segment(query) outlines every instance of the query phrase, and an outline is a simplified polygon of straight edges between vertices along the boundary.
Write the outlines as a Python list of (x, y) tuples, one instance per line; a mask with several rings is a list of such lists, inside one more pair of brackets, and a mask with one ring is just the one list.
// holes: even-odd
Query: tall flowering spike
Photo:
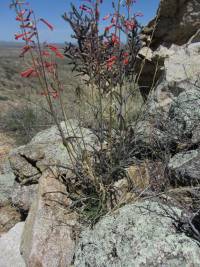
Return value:
[(53, 31), (54, 27), (46, 20), (42, 18), (40, 18), (40, 22), (41, 20), (49, 29)]

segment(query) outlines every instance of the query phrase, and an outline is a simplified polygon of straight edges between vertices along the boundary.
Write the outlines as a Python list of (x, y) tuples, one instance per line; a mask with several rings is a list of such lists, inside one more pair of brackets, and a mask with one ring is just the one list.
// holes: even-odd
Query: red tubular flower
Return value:
[(27, 9), (25, 9), (21, 10), (21, 11), (17, 13), (19, 17), (21, 17), (26, 13)]
[(29, 35), (30, 34), (32, 33), (30, 32), (26, 32), (19, 34), (15, 34), (15, 40), (17, 40), (24, 37), (25, 36)]
[(30, 45), (27, 45), (22, 48), (22, 53), (21, 51), (20, 57), (21, 57), (32, 48)]
[(56, 53), (56, 57), (63, 59), (64, 59), (64, 55), (62, 54), (58, 51)]
[(49, 92), (42, 92), (41, 95), (44, 96), (50, 95), (55, 99), (59, 97), (59, 93), (57, 91), (53, 91), (51, 92), (47, 93)]
[(47, 70), (49, 73), (54, 73), (55, 69), (56, 63), (50, 62), (44, 62), (44, 66)]
[(58, 47), (53, 45), (48, 44), (47, 46), (51, 51), (56, 52), (58, 51)]
[(57, 57), (63, 59), (64, 57), (60, 52), (58, 48), (59, 47), (57, 47), (53, 45), (47, 45), (48, 48), (55, 53)]
[(51, 94), (54, 99), (58, 98), (59, 96), (58, 92), (57, 91), (53, 91)]
[(122, 54), (123, 58), (123, 63), (124, 65), (128, 65), (129, 61), (129, 60), (128, 56), (129, 58), (129, 53), (127, 52), (125, 52)]
[(36, 35), (36, 32), (31, 32), (33, 33), (29, 32), (32, 34), (27, 37), (25, 37), (27, 36), (23, 37), (23, 40), (27, 42), (31, 42), (34, 43), (34, 40), (33, 42), (32, 37)]
[(45, 61), (44, 64), (45, 67), (47, 68), (51, 67), (55, 67), (56, 64), (54, 63)]
[(81, 10), (86, 12), (90, 14), (92, 14), (92, 13), (91, 9), (84, 5), (82, 5), (78, 8)]
[(30, 77), (31, 75), (35, 73), (35, 70), (32, 68), (30, 68), (22, 72), (21, 73), (21, 77), (26, 78)]
[(117, 57), (115, 56), (114, 56), (110, 57), (110, 58), (106, 60), (106, 64), (108, 69), (111, 70), (116, 61)]
[(35, 29), (35, 25), (33, 23), (29, 22), (26, 24), (24, 24), (20, 25), (20, 28), (24, 28)]
[(132, 31), (136, 26), (136, 24), (134, 20), (126, 20), (124, 24), (127, 30)]
[(103, 20), (106, 20), (110, 18), (110, 14), (109, 14), (105, 16), (104, 15)]
[(125, 58), (123, 61), (124, 66), (125, 65), (128, 65), (129, 61), (128, 58)]
[(128, 57), (129, 55), (129, 53), (128, 52), (124, 52), (123, 55), (123, 57)]
[(50, 53), (47, 51), (42, 51), (42, 55), (48, 57), (50, 56)]
[(42, 18), (40, 18), (40, 22), (41, 20), (49, 29), (53, 31), (54, 28), (53, 27), (49, 22)]
[(110, 25), (106, 27), (105, 26), (105, 30), (106, 32), (110, 30), (114, 25), (112, 24)]
[(25, 18), (18, 16), (16, 17), (16, 21), (25, 22), (29, 21), (29, 18)]
[(120, 43), (119, 38), (116, 34), (112, 34), (112, 43), (115, 45), (119, 45)]

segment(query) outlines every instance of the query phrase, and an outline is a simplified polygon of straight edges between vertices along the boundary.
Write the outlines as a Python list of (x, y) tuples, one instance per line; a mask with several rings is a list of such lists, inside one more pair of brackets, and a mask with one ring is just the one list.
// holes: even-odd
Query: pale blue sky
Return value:
[[(55, 29), (52, 33), (46, 27), (42, 27), (40, 32), (42, 41), (48, 40), (50, 42), (62, 42), (69, 41), (71, 32), (69, 27), (61, 17), (61, 16), (65, 11), (69, 10), (70, 2), (78, 6), (83, 2), (80, 0), (72, 0), (74, 1), (66, 0), (29, 0), (30, 6), (35, 10), (37, 17), (42, 17), (46, 19), (54, 25)], [(10, 0), (0, 0), (0, 40), (9, 41), (14, 41), (14, 35), (17, 31), (17, 23), (15, 19), (14, 11), (9, 9)], [(141, 19), (141, 23), (146, 24), (155, 14), (160, 0), (137, 0), (137, 2), (135, 5), (135, 12), (141, 12), (145, 15)], [(104, 0), (104, 3), (102, 7), (102, 15), (105, 15), (109, 12), (111, 0)]]

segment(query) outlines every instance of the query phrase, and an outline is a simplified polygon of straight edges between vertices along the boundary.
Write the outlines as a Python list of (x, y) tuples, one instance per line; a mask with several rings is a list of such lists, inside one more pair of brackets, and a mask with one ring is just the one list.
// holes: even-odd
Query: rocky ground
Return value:
[[(138, 65), (142, 62), (145, 54), (147, 63), (144, 68), (142, 77), (148, 86), (152, 88), (152, 81), (144, 74), (148, 72), (150, 77), (157, 70), (157, 75), (153, 90), (142, 92), (143, 96), (147, 98), (145, 107), (139, 121), (133, 123), (132, 130), (132, 142), (136, 152), (130, 165), (125, 167), (126, 177), (118, 177), (114, 184), (117, 195), (117, 204), (114, 209), (99, 219), (97, 223), (93, 222), (92, 227), (79, 218), (80, 204), (76, 210), (75, 194), (71, 194), (70, 187), (74, 178), (73, 173), (74, 166), (55, 125), (36, 134), (27, 144), (17, 147), (13, 138), (4, 133), (0, 137), (0, 267), (20, 266), (34, 267), (38, 266), (47, 267), (85, 266), (90, 267), (116, 267), (120, 266), (131, 267), (148, 266), (157, 267), (200, 266), (200, 144), (199, 130), (200, 126), (200, 74), (199, 70), (200, 54), (200, 40), (198, 36), (200, 5), (197, 0), (173, 1), (161, 0), (158, 23), (152, 45), (148, 47), (149, 34), (155, 21), (150, 22), (143, 34), (144, 46), (141, 50), (138, 57)], [(77, 159), (81, 159), (88, 163), (84, 158), (85, 152), (91, 152), (92, 147), (98, 150), (98, 140), (90, 128), (80, 126), (77, 120), (73, 119), (61, 124), (66, 139), (75, 135), (71, 143), (75, 150)], [(74, 126), (71, 133), (65, 129), (70, 126)], [(79, 186), (78, 195), (83, 194)], [(2, 94), (5, 98), (6, 93)]]

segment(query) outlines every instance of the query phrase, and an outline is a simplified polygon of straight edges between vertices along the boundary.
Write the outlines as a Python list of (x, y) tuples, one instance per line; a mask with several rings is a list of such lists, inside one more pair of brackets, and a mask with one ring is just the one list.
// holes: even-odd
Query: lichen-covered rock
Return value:
[[(160, 112), (164, 113), (168, 112), (171, 105), (181, 93), (186, 92), (198, 90), (199, 82), (199, 64), (200, 56), (199, 51), (200, 47), (200, 43), (196, 43), (185, 46), (179, 46), (173, 45), (168, 50), (168, 54), (165, 50), (163, 57), (164, 57), (164, 61), (163, 65), (164, 73), (154, 91), (151, 96), (150, 101), (150, 110), (155, 112)], [(160, 55), (156, 50), (153, 54), (156, 59), (157, 56), (162, 57), (162, 53), (160, 51)]]
[[(66, 168), (72, 165), (69, 154), (66, 148), (63, 144), (60, 134), (56, 126), (52, 126), (51, 128), (43, 131), (39, 133), (33, 138), (29, 144), (20, 147), (12, 151), (10, 155), (10, 160), (11, 166), (15, 174), (17, 180), (22, 184), (33, 184), (37, 182), (43, 172), (50, 166), (58, 166), (60, 172), (66, 172)], [(92, 145), (96, 142), (96, 138), (90, 130), (85, 128), (80, 128), (78, 122), (75, 120), (68, 120), (70, 121), (60, 123), (63, 130), (65, 137), (71, 140), (74, 149), (76, 153), (76, 156), (80, 154), (82, 149), (86, 149), (90, 150)], [(84, 136), (84, 141), (83, 143), (82, 136)]]
[(24, 261), (21, 255), (20, 254), (20, 249), (21, 235), (23, 230), (24, 224), (24, 222), (20, 222), (15, 225), (8, 233), (3, 234), (0, 238), (0, 266), (3, 267), (24, 267), (26, 266)]
[(0, 207), (0, 234), (6, 232), (11, 229), (14, 225), (21, 221), (21, 215), (18, 210), (14, 207), (10, 205), (6, 205), (8, 206)]
[(64, 267), (69, 266), (73, 258), (76, 238), (75, 234), (77, 225), (77, 218), (75, 213), (69, 212), (68, 206), (72, 203), (68, 196), (65, 185), (50, 171), (45, 171), (39, 179), (37, 199), (34, 200), (26, 220), (25, 226), (22, 238), (21, 248), (21, 252), (27, 266), (32, 267), (38, 266), (47, 267)]
[(37, 194), (38, 186), (37, 184), (25, 185), (21, 185), (20, 183), (16, 182), (15, 182), (13, 187), (12, 196), (12, 204), (16, 207), (22, 212), (24, 213), (28, 212)]
[(159, 147), (165, 147), (167, 143), (171, 143), (171, 139), (166, 132), (162, 131), (158, 128), (156, 126), (158, 125), (154, 124), (151, 124), (151, 122), (147, 120), (141, 121), (143, 120), (139, 121), (138, 121), (136, 125), (134, 126), (135, 138), (135, 143), (142, 146), (144, 150), (145, 149)]
[(176, 154), (175, 156), (171, 158), (169, 162), (168, 167), (171, 173), (171, 179), (173, 183), (177, 184), (192, 185), (199, 184), (200, 178), (200, 151), (198, 150), (189, 150), (191, 151), (187, 151)]
[(4, 174), (0, 174), (0, 207), (3, 206), (7, 205), (11, 200), (11, 195), (14, 183), (15, 177), (13, 173), (11, 172)]
[(174, 135), (177, 135), (180, 139), (185, 136), (191, 136), (195, 128), (199, 124), (200, 118), (200, 109), (198, 108), (200, 104), (200, 93), (198, 89), (194, 90), (195, 89), (181, 93), (172, 104), (169, 111), (170, 130), (172, 131)]
[[(84, 230), (81, 235), (76, 251), (74, 265), (77, 267), (128, 267), (150, 266), (155, 267), (165, 266), (172, 267), (178, 267), (182, 266), (187, 267), (191, 266), (196, 267), (200, 266), (200, 249), (197, 243), (182, 233), (177, 232), (169, 215), (172, 211), (166, 206), (159, 205), (158, 203), (146, 201), (147, 202), (127, 205), (121, 208), (112, 214), (106, 216), (91, 229)], [(181, 210), (174, 208), (175, 212), (180, 215)]]
[[(164, 75), (160, 78), (159, 82), (148, 98), (143, 122), (139, 122), (138, 126), (135, 128), (136, 134), (136, 138), (149, 145), (151, 139), (153, 143), (158, 142), (158, 146), (163, 145), (170, 147), (171, 144), (183, 142), (187, 142), (195, 132), (195, 128), (199, 125), (200, 117), (200, 112), (198, 108), (200, 101), (200, 93), (199, 88), (200, 84), (199, 73), (199, 66), (200, 56), (199, 51), (200, 47), (200, 43), (196, 43), (180, 47), (174, 45), (169, 49), (165, 48), (163, 51), (165, 59), (164, 60)], [(156, 58), (157, 56), (155, 52), (153, 54)], [(198, 143), (194, 139), (193, 143)], [(166, 52), (167, 49), (169, 53)]]

